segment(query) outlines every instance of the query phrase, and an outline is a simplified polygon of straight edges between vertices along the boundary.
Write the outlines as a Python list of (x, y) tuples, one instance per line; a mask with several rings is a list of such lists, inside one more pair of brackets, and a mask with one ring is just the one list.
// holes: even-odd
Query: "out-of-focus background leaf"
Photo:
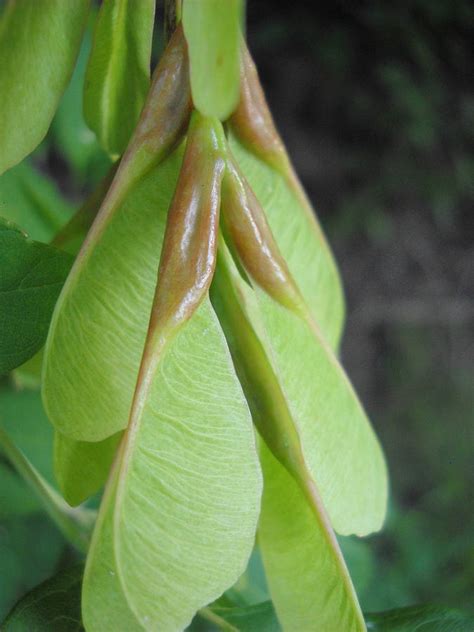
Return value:
[(84, 630), (81, 621), (81, 588), (83, 569), (82, 565), (76, 565), (61, 572), (38, 586), (21, 600), (9, 615), (3, 626), (4, 632), (23, 632), (27, 630), (35, 630), (35, 632), (80, 632)]
[(471, 632), (474, 626), (474, 618), (462, 612), (452, 609), (429, 605), (427, 606), (415, 606), (399, 609), (394, 609), (380, 613), (366, 614), (367, 630), (375, 632), (428, 632)]
[[(474, 186), (474, 80), (472, 75), (471, 32), (474, 25), (474, 8), (470, 0), (413, 0), (403, 3), (346, 2), (316, 3), (310, 0), (248, 0), (247, 5), (247, 33), (276, 121), (332, 244), (342, 271), (348, 302), (348, 321), (342, 352), (343, 361), (370, 414), (387, 455), (392, 485), (391, 507), (384, 532), (363, 540), (344, 539), (342, 543), (365, 611), (378, 611), (423, 602), (438, 603), (473, 611), (474, 573), (474, 532), (472, 448), (474, 444), (474, 224), (472, 217)], [(90, 42), (89, 29), (70, 85), (46, 139), (27, 162), (0, 177), (0, 215), (10, 217), (36, 239), (48, 241), (106, 172), (111, 164), (83, 120), (81, 90)], [(0, 621), (15, 601), (37, 583), (71, 562), (71, 552), (49, 520), (40, 514), (37, 503), (0, 456), (0, 488), (8, 513), (0, 507), (0, 556), (3, 570), (0, 587)], [(7, 397), (0, 391), (0, 421), (48, 479), (49, 438), (33, 453), (34, 445), (46, 424), (41, 408), (23, 415), (36, 396), (23, 389), (15, 391), (9, 378)], [(245, 576), (231, 596), (243, 604), (267, 599), (257, 555), (251, 562), (252, 584)], [(35, 380), (24, 370), (14, 374), (18, 386)], [(2, 486), (5, 479), (22, 490), (8, 496)], [(154, 59), (161, 45), (161, 25), (157, 22)], [(25, 428), (27, 441), (22, 443), (15, 433)], [(12, 216), (3, 211), (6, 199)]]
[(17, 225), (0, 217), (0, 327), (3, 335), (0, 341), (0, 374), (4, 375), (29, 360), (39, 351), (45, 342), (53, 310), (63, 284), (69, 273), (73, 258), (70, 254), (41, 242), (30, 239)]
[(33, 239), (44, 242), (48, 241), (71, 215), (74, 208), (59, 193), (55, 184), (32, 165), (30, 161), (26, 160), (4, 173), (0, 178), (0, 216), (11, 220), (25, 231)]
[[(44, 513), (38, 500), (5, 458), (0, 449), (0, 557), (2, 571), (0, 575), (0, 620), (1, 622), (17, 599), (61, 568), (67, 566), (77, 559), (77, 554), (71, 549), (53, 523)], [(44, 412), (39, 390), (19, 388), (10, 379), (2, 378), (0, 382), (0, 426), (23, 452), (47, 481), (54, 484), (52, 468), (52, 448), (53, 432)]]
[[(39, 391), (27, 389), (18, 390), (4, 380), (0, 386), (0, 426), (15, 444), (34, 465), (40, 473), (49, 483), (53, 483), (53, 466), (52, 461), (53, 429), (44, 412)], [(26, 515), (41, 509), (39, 502), (36, 497), (2, 456), (0, 448), (0, 518), (16, 515)]]
[(0, 521), (0, 558), (2, 562), (2, 572), (0, 578), (0, 619), (2, 620), (19, 597), (56, 572), (65, 559), (66, 551), (64, 541), (59, 533), (47, 518), (38, 513), (27, 517), (13, 517)]

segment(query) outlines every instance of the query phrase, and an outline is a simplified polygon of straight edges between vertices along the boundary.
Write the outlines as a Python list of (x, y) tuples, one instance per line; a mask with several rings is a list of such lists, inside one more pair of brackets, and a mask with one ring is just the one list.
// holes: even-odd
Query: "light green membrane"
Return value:
[(56, 431), (54, 441), (54, 468), (57, 482), (64, 497), (71, 506), (77, 506), (101, 489), (107, 479), (120, 438), (123, 433), (118, 433), (100, 442), (83, 442), (73, 440)]
[(366, 628), (350, 578), (337, 550), (331, 545), (329, 537), (320, 520), (316, 519), (301, 490), (290, 475), (262, 444), (261, 455), (264, 478), (264, 491), (259, 529), (259, 542), (271, 594), (277, 614), (285, 632), (337, 632), (364, 632)]
[(106, 225), (95, 231), (85, 250), (81, 252), (56, 305), (46, 345), (43, 378), (43, 398), (49, 418), (62, 434), (79, 441), (101, 441), (126, 427), (150, 315), (168, 206), (173, 194), (183, 153), (178, 151), (143, 178)]
[(104, 0), (99, 11), (95, 26), (93, 43), (85, 78), (84, 99), (84, 113), (87, 123), (96, 134), (103, 148), (114, 157), (123, 153), (135, 128), (147, 94), (150, 82), (150, 64), (155, 6), (155, 0)]
[(36, 1), (26, 0), (11, 0), (1, 12), (0, 23), (0, 115), (1, 126), (0, 174), (19, 162), (39, 144), (46, 134), (62, 95), (73, 72), (88, 14), (91, 0), (76, 0), (72, 3), (61, 0)]

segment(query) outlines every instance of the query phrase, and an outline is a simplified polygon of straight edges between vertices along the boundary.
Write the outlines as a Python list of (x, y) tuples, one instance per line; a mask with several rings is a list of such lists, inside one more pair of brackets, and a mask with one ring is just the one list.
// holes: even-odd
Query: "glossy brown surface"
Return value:
[(158, 154), (166, 148), (172, 148), (185, 132), (191, 112), (192, 104), (189, 77), (189, 63), (186, 44), (183, 32), (182, 26), (178, 25), (170, 40), (160, 61), (153, 74), (151, 85), (136, 131), (133, 137), (131, 145), (136, 148), (140, 146), (147, 151), (154, 154)]
[(137, 127), (119, 164), (114, 178), (104, 199), (98, 214), (81, 251), (79, 259), (83, 258), (105, 228), (108, 222), (123, 202), (132, 188), (146, 173), (165, 159), (181, 141), (186, 131), (189, 121), (192, 107), (189, 80), (189, 67), (185, 42), (182, 27), (177, 27), (153, 74), (150, 90), (144, 105)]
[(242, 46), (240, 78), (241, 82), (240, 100), (238, 106), (229, 121), (230, 127), (245, 147), (270, 164), (282, 173), (286, 174), (288, 167), (288, 160), (285, 148), (276, 128), (261, 85), (255, 64), (244, 42)]
[(222, 147), (222, 140), (219, 136), (220, 124), (205, 118), (195, 112), (189, 129), (185, 154), (175, 193), (169, 210), (158, 275), (158, 279), (149, 330), (150, 345), (148, 351), (153, 354), (159, 351), (173, 335), (179, 326), (191, 317), (207, 293), (213, 276), (216, 263), (217, 239), (219, 220), (221, 183), (225, 166)]
[(247, 273), (262, 289), (278, 302), (298, 314), (306, 317), (307, 311), (300, 293), (284, 259), (279, 250), (267, 221), (264, 211), (248, 183), (233, 160), (229, 158), (227, 162), (226, 171), (223, 182), (222, 197), (222, 210), (225, 228), (231, 243)]
[(256, 66), (245, 43), (243, 43), (241, 58), (241, 89), (239, 105), (228, 122), (232, 131), (239, 140), (247, 149), (279, 172), (296, 194), (305, 211), (314, 223), (313, 210), (307, 196), (292, 165), (283, 142), (277, 130), (269, 107), (261, 85)]
[(151, 386), (156, 370), (165, 350), (179, 330), (192, 316), (208, 293), (216, 265), (220, 204), (221, 183), (225, 167), (223, 144), (224, 140), (222, 128), (219, 122), (206, 118), (194, 111), (188, 131), (186, 149), (174, 196), (169, 209), (158, 273), (158, 277), (147, 336), (140, 366), (129, 426), (132, 434)]

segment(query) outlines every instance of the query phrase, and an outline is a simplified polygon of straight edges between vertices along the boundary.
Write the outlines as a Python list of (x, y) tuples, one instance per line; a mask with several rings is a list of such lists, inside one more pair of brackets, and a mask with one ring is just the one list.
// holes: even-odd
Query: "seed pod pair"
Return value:
[[(380, 450), (361, 406), (325, 338), (334, 346), (340, 327), (337, 275), (323, 240), (307, 229), (311, 220), (301, 210), (284, 168), (286, 153), (260, 103), (261, 126), (237, 113), (229, 124), (227, 139), (220, 122), (192, 112), (185, 74), (186, 52), (179, 29), (172, 39), (137, 128), (56, 309), (46, 351), (44, 395), (49, 414), (65, 440), (87, 449), (124, 432), (108, 480), (87, 563), (83, 589), (83, 615), (87, 629), (184, 629), (198, 609), (210, 603), (235, 582), (245, 568), (259, 524), (261, 548), (275, 606), (285, 629), (311, 629), (318, 612), (324, 611), (328, 630), (339, 626), (339, 605), (343, 602), (348, 629), (362, 630), (363, 623), (355, 595), (332, 529), (363, 534), (379, 527), (385, 508), (385, 472)], [(331, 578), (331, 595), (312, 594), (322, 568)], [(322, 567), (315, 563), (300, 577), (295, 574), (294, 559), (324, 560)], [(284, 198), (278, 210), (259, 182), (273, 182), (272, 195)], [(249, 409), (262, 440), (259, 461)], [(332, 312), (319, 312), (330, 285)], [(245, 140), (252, 156), (245, 156), (235, 136)], [(180, 103), (169, 122), (164, 109)], [(256, 95), (243, 86), (243, 101)], [(186, 148), (177, 145), (187, 129)], [(78, 475), (73, 483), (86, 495)], [(261, 471), (266, 481), (262, 504)], [(296, 587), (282, 587), (290, 576)], [(285, 513), (286, 505), (292, 507), (291, 521)]]

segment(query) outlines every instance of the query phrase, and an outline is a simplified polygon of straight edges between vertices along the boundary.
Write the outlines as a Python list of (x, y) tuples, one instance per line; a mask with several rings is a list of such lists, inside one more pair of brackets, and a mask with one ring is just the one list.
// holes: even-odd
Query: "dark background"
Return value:
[(248, 4), (248, 37), (276, 122), (333, 247), (341, 270), (347, 296), (347, 324), (341, 357), (374, 423), (386, 453), (391, 477), (391, 507), (384, 532), (361, 542), (344, 544), (365, 609), (380, 609), (425, 601), (438, 602), (472, 608), (474, 601), (474, 192), (474, 82), (472, 44), (474, 32), (474, 4), (464, 0), (414, 0), (410, 2), (328, 2), (251, 0)]
[[(377, 610), (429, 601), (473, 610), (474, 578), (474, 393), (473, 384), (474, 366), (474, 82), (471, 45), (474, 28), (474, 4), (468, 0), (413, 0), (409, 2), (331, 2), (248, 0), (248, 37), (276, 122), (333, 247), (342, 272), (347, 298), (347, 324), (342, 359), (369, 413), (386, 452), (391, 476), (391, 504), (384, 532), (363, 540), (344, 539), (342, 543), (364, 610)], [(46, 139), (30, 159), (0, 177), (0, 214), (7, 213), (36, 239), (48, 241), (103, 175), (110, 164), (81, 117), (81, 90), (90, 41), (89, 29), (74, 75)], [(73, 559), (69, 549), (6, 462), (0, 458), (0, 621), (17, 597)], [(51, 480), (51, 431), (28, 371), (22, 371), (0, 383), (0, 422), (46, 477)], [(157, 23), (157, 40), (161, 38), (161, 24)]]

